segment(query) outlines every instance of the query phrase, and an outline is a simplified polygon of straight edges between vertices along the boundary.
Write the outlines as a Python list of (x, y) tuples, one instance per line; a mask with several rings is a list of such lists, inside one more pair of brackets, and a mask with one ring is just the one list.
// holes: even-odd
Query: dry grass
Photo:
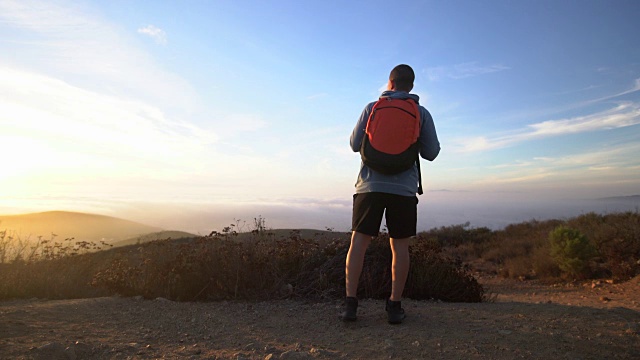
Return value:
[[(126, 296), (160, 297), (184, 301), (205, 301), (235, 299), (261, 300), (285, 298), (325, 299), (342, 297), (344, 293), (344, 263), (348, 246), (348, 235), (327, 231), (314, 236), (302, 236), (300, 231), (292, 231), (286, 236), (277, 237), (259, 220), (256, 229), (240, 234), (231, 226), (207, 236), (172, 240), (159, 240), (146, 243), (104, 250), (104, 245), (67, 239), (57, 242), (54, 238), (37, 240), (36, 246), (0, 230), (0, 299), (21, 298), (78, 298), (118, 294)], [(598, 254), (589, 262), (590, 274), (595, 278), (611, 278), (626, 280), (640, 273), (640, 215), (637, 211), (604, 215), (588, 214), (567, 220), (531, 221), (511, 225), (502, 230), (494, 231), (484, 228), (470, 228), (468, 224), (437, 228), (420, 234), (411, 246), (412, 264), (405, 294), (408, 298), (471, 302), (487, 300), (483, 288), (471, 274), (478, 269), (517, 279), (572, 280), (567, 274), (562, 272), (550, 252), (549, 233), (559, 225), (581, 231), (595, 248)], [(367, 254), (359, 292), (363, 297), (380, 298), (387, 296), (390, 289), (390, 252), (387, 234), (382, 234), (373, 241)]]
[(529, 279), (534, 278), (552, 281), (559, 280), (572, 280), (571, 274), (562, 272), (551, 255), (550, 233), (559, 226), (574, 229), (585, 235), (588, 240), (597, 250), (597, 255), (590, 260), (588, 271), (593, 278), (613, 278), (617, 280), (626, 280), (640, 274), (640, 213), (636, 212), (613, 213), (605, 215), (590, 213), (566, 220), (531, 221), (510, 225), (502, 230), (494, 231), (484, 228), (469, 228), (468, 224), (436, 229), (423, 233), (425, 237), (438, 241), (445, 249), (446, 253), (485, 270), (489, 269), (505, 277), (521, 279)]
[[(160, 297), (183, 301), (205, 301), (235, 299), (261, 300), (285, 298), (326, 299), (343, 297), (344, 291), (344, 264), (348, 247), (348, 237), (338, 233), (323, 233), (320, 238), (303, 238), (298, 231), (291, 231), (288, 237), (276, 239), (270, 231), (251, 231), (249, 235), (241, 236), (231, 226), (220, 233), (214, 233), (204, 237), (153, 241), (147, 243), (82, 254), (63, 249), (56, 242), (45, 242), (41, 250), (35, 251), (38, 255), (27, 258), (20, 256), (0, 265), (0, 299), (37, 297), (42, 298), (75, 298), (118, 294), (126, 296)], [(411, 248), (413, 264), (407, 285), (406, 296), (416, 299), (440, 299), (446, 301), (478, 302), (483, 300), (483, 290), (461, 262), (450, 259), (425, 239), (418, 239)], [(386, 233), (381, 235), (374, 240), (366, 257), (360, 291), (363, 297), (382, 298), (387, 296), (390, 289), (390, 270), (391, 254)], [(334, 234), (335, 239), (327, 238), (328, 234)]]

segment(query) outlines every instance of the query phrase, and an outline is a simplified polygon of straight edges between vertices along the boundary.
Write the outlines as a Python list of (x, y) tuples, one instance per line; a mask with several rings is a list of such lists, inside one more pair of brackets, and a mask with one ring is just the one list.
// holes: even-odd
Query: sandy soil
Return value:
[(474, 304), (404, 300), (403, 304), (408, 316), (402, 325), (387, 325), (383, 300), (361, 300), (357, 323), (345, 324), (337, 319), (342, 307), (340, 301), (319, 303), (289, 300), (252, 303), (243, 302), (179, 303), (162, 299), (148, 300), (113, 297), (105, 298), (51, 301), (37, 299), (0, 302), (0, 359), (141, 359), (156, 358), (181, 359), (520, 359), (640, 359), (640, 277), (618, 284), (605, 282), (552, 286), (529, 281), (521, 282), (494, 278), (480, 278), (487, 289), (498, 296), (493, 302)]

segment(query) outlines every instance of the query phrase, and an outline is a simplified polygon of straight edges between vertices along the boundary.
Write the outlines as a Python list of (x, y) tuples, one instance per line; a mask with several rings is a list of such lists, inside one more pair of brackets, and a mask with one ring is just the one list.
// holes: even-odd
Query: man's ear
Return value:
[(395, 84), (393, 80), (389, 79), (387, 86), (387, 90), (395, 90)]

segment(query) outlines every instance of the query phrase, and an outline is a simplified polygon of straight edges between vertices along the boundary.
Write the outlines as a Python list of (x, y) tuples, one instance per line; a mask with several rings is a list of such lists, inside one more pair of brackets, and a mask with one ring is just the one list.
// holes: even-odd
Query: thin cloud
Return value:
[(499, 171), (499, 174), (494, 174), (482, 180), (481, 183), (491, 184), (496, 183), (520, 183), (540, 180), (547, 178), (561, 179), (566, 177), (583, 176), (585, 170), (601, 173), (609, 179), (620, 178), (622, 173), (628, 173), (637, 171), (638, 167), (635, 155), (640, 151), (640, 145), (632, 143), (622, 146), (610, 148), (604, 148), (594, 152), (572, 154), (558, 157), (535, 157), (525, 162), (517, 161), (502, 164), (492, 167), (492, 172)]
[(526, 128), (508, 135), (503, 136), (489, 137), (481, 136), (459, 140), (458, 151), (463, 152), (472, 152), (492, 150), (507, 147), (522, 142), (541, 138), (571, 134), (621, 128), (640, 124), (640, 108), (637, 103), (629, 102), (620, 102), (613, 108), (600, 112), (594, 114), (566, 119), (550, 120), (528, 125)]
[(150, 37), (158, 44), (162, 45), (166, 45), (167, 44), (167, 40), (166, 33), (165, 31), (153, 25), (148, 25), (145, 27), (137, 29), (138, 33), (146, 35)]
[(611, 95), (606, 96), (599, 98), (586, 101), (580, 104), (578, 104), (578, 106), (582, 106), (595, 103), (613, 99), (629, 94), (634, 93), (640, 91), (640, 78), (636, 78), (634, 82), (633, 86), (621, 92)]
[(64, 7), (58, 6), (49, 2), (39, 1), (26, 1), (4, 1), (0, 2), (0, 19), (10, 25), (15, 27), (28, 29), (40, 32), (47, 32), (53, 37), (63, 35), (66, 29), (71, 29), (75, 27), (85, 27), (90, 24), (86, 17), (72, 7)]
[(61, 78), (74, 80), (75, 84), (100, 92), (106, 91), (159, 103), (182, 111), (191, 112), (197, 107), (198, 95), (189, 83), (179, 76), (164, 69), (147, 53), (136, 46), (127, 33), (120, 32), (119, 28), (83, 7), (65, 6), (55, 2), (26, 0), (18, 2), (0, 2), (0, 20), (17, 30), (16, 44), (20, 44), (21, 35), (30, 40), (18, 48), (24, 67), (35, 69), (41, 73), (56, 73)]
[(447, 78), (457, 80), (492, 73), (498, 72), (511, 69), (510, 67), (500, 64), (484, 65), (480, 65), (476, 62), (469, 62), (448, 66), (441, 66), (429, 68), (426, 69), (426, 73), (430, 81), (438, 81)]
[(314, 100), (322, 98), (324, 98), (328, 97), (328, 94), (326, 93), (317, 93), (319, 94), (315, 94), (308, 96), (307, 97), (308, 100)]
[[(89, 165), (92, 157), (96, 160), (93, 166), (100, 163), (121, 166), (129, 171), (137, 171), (131, 159), (143, 160), (148, 167), (155, 163), (161, 169), (175, 168), (177, 164), (186, 165), (183, 170), (197, 164), (196, 160), (188, 164), (183, 160), (194, 158), (218, 139), (217, 135), (188, 123), (167, 118), (162, 110), (147, 104), (88, 91), (71, 85), (60, 80), (41, 75), (0, 67), (0, 94), (4, 94), (0, 102), (0, 111), (5, 115), (0, 127), (1, 133), (9, 137), (28, 138), (51, 150), (40, 155), (56, 152), (61, 160), (82, 154)], [(41, 166), (50, 166), (45, 161)], [(21, 94), (31, 94), (27, 98)]]
[[(168, 116), (162, 109), (139, 101), (88, 91), (55, 78), (0, 66), (0, 112), (3, 116), (0, 122), (0, 153), (14, 153), (7, 166), (12, 169), (11, 178), (0, 176), (0, 197), (7, 193), (29, 192), (28, 183), (37, 188), (57, 189), (62, 192), (91, 192), (98, 188), (108, 192), (126, 193), (132, 200), (151, 195), (155, 198), (172, 199), (178, 195), (183, 199), (201, 199), (203, 192), (214, 198), (228, 194), (261, 194), (268, 190), (278, 194), (288, 193), (291, 184), (281, 182), (283, 177), (297, 181), (296, 173), (279, 159), (260, 154), (243, 155), (223, 144), (217, 129), (213, 132)], [(262, 126), (259, 118), (249, 116), (240, 130)], [(253, 179), (256, 173), (260, 174), (261, 184), (248, 186), (247, 179)], [(15, 152), (15, 148), (27, 148), (31, 151)]]
[(640, 152), (640, 144), (631, 143), (602, 149), (597, 151), (554, 157), (535, 157), (530, 160), (524, 161), (516, 161), (500, 164), (492, 167), (492, 169), (501, 170), (503, 174), (520, 174), (548, 172), (555, 171), (559, 169), (578, 168), (586, 168), (591, 170), (614, 169), (631, 169), (638, 166), (635, 156), (629, 156)]
[[(210, 115), (192, 86), (181, 77), (162, 68), (150, 54), (139, 48), (132, 37), (139, 35), (120, 31), (118, 27), (92, 13), (89, 7), (73, 7), (44, 1), (0, 2), (0, 22), (15, 32), (17, 55), (21, 60), (21, 70), (0, 66), (0, 115), (0, 154), (16, 150), (6, 145), (28, 144), (35, 151), (12, 157), (12, 164), (22, 164), (17, 175), (11, 175), (13, 180), (0, 176), (0, 197), (8, 193), (28, 193), (29, 188), (48, 189), (53, 193), (93, 193), (97, 188), (108, 196), (120, 191), (133, 199), (152, 197), (160, 199), (223, 198), (229, 194), (250, 197), (266, 193), (275, 196), (297, 192), (299, 170), (290, 167), (288, 162), (261, 152), (261, 147), (254, 145), (256, 151), (240, 153), (223, 141), (227, 134), (264, 128), (268, 123), (253, 114), (226, 115), (232, 126), (210, 131), (184, 119), (218, 117), (212, 123), (224, 122), (224, 115)], [(260, 173), (260, 184), (248, 183)]]
[(624, 95), (635, 92), (640, 91), (640, 78), (636, 78), (634, 82), (634, 86), (627, 90), (617, 94), (613, 95), (612, 98)]
[(521, 183), (534, 181), (538, 181), (552, 176), (552, 173), (548, 172), (541, 172), (534, 174), (526, 174), (518, 176), (506, 177), (497, 177), (490, 179), (490, 183), (508, 184), (511, 183)]
[(522, 135), (526, 138), (553, 135), (557, 135), (586, 132), (607, 129), (613, 129), (635, 125), (640, 123), (640, 110), (636, 104), (629, 102), (625, 102), (619, 104), (614, 108), (596, 114), (568, 119), (547, 121), (527, 126), (534, 131)]

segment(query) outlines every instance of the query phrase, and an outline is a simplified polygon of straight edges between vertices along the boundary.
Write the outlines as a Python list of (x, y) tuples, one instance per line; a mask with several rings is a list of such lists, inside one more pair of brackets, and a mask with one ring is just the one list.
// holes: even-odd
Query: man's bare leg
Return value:
[(406, 238), (398, 239), (390, 238), (390, 244), (392, 252), (392, 289), (390, 299), (392, 301), (401, 301), (402, 295), (408, 275), (410, 266), (409, 245), (410, 238)]
[(357, 297), (357, 290), (359, 281), (363, 267), (365, 253), (372, 239), (372, 236), (353, 231), (349, 250), (347, 255), (345, 272), (346, 284), (346, 297)]

